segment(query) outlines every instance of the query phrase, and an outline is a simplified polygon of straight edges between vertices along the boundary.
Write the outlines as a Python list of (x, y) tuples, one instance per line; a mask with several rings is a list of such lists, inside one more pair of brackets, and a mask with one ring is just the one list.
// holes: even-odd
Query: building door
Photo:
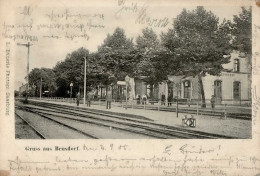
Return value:
[(125, 92), (126, 86), (122, 85), (118, 85), (118, 90), (117, 99), (120, 100), (125, 100)]
[(168, 96), (170, 95), (174, 95), (173, 94), (174, 83), (172, 82), (168, 82)]
[(174, 92), (174, 83), (172, 82), (168, 82), (168, 99), (173, 100)]
[(147, 84), (146, 87), (146, 94), (148, 99), (153, 99), (154, 97), (154, 85)]
[(216, 102), (216, 103), (220, 104), (218, 103), (221, 103), (222, 99), (222, 81), (218, 80), (217, 80), (215, 81), (214, 82), (214, 94)]
[(184, 92), (183, 98), (190, 99), (191, 97), (191, 82), (188, 80), (187, 80), (183, 82)]
[(240, 83), (239, 81), (235, 81), (234, 83), (233, 81), (233, 99), (236, 100), (240, 100), (241, 98), (241, 91), (240, 88), (241, 90), (240, 86), (241, 88)]

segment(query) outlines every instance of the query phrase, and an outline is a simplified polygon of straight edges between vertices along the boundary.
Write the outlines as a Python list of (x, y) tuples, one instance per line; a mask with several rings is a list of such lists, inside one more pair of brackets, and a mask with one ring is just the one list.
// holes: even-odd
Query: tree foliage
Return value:
[(247, 9), (244, 7), (242, 7), (242, 12), (238, 15), (234, 15), (232, 29), (232, 34), (234, 38), (232, 42), (232, 44), (234, 48), (235, 49), (246, 54), (251, 54), (252, 50), (252, 11), (251, 7)]
[(130, 39), (126, 37), (124, 29), (117, 27), (112, 35), (108, 34), (104, 42), (99, 48), (99, 50), (106, 47), (109, 47), (113, 49), (126, 49), (133, 48), (133, 44), (132, 39)]
[(117, 27), (112, 35), (108, 35), (103, 44), (99, 47), (97, 57), (102, 70), (103, 76), (104, 74), (103, 78), (106, 78), (103, 83), (107, 85), (114, 83), (118, 80), (124, 80), (125, 75), (131, 75), (133, 70), (135, 61), (134, 58), (134, 46), (132, 40), (127, 38), (123, 29)]
[(152, 85), (157, 84), (161, 82), (166, 79), (167, 79), (167, 72), (168, 64), (169, 52), (167, 52), (166, 48), (162, 47), (159, 40), (157, 35), (152, 29), (146, 28), (142, 30), (142, 35), (138, 36), (136, 40), (136, 46), (137, 50), (136, 57), (137, 55), (137, 60), (136, 75), (140, 77), (140, 76), (144, 76), (144, 79), (147, 83), (148, 84)]
[(183, 10), (179, 16), (174, 20), (173, 29), (169, 30), (168, 33), (162, 35), (163, 45), (169, 49), (174, 53), (176, 63), (179, 65), (179, 69), (181, 74), (188, 76), (198, 76), (200, 84), (201, 90), (202, 100), (205, 105), (205, 99), (203, 86), (202, 82), (201, 77), (207, 74), (215, 75), (219, 75), (223, 68), (222, 64), (228, 63), (230, 58), (229, 56), (231, 51), (230, 48), (230, 43), (231, 38), (229, 28), (229, 22), (223, 21), (219, 26), (219, 19), (211, 12), (206, 11), (203, 7), (197, 7), (196, 9), (191, 11)]
[[(89, 51), (83, 48), (79, 48), (79, 49), (67, 55), (65, 60), (61, 62), (58, 62), (54, 68), (55, 69), (53, 69), (56, 75), (56, 82), (58, 87), (57, 96), (64, 96), (68, 95), (68, 90), (70, 90), (70, 83), (73, 83), (73, 94), (77, 94), (75, 93), (79, 91), (79, 89), (83, 87), (84, 81), (84, 57), (90, 58), (89, 57)], [(88, 73), (92, 73), (91, 72), (88, 68)], [(87, 74), (87, 79), (89, 76), (89, 74)]]
[(34, 68), (29, 74), (29, 87), (31, 87), (34, 92), (32, 94), (39, 96), (40, 94), (40, 88), (42, 85), (42, 92), (44, 91), (48, 91), (52, 94), (50, 95), (54, 94), (57, 88), (57, 86), (55, 80), (55, 74), (52, 69), (48, 68)]

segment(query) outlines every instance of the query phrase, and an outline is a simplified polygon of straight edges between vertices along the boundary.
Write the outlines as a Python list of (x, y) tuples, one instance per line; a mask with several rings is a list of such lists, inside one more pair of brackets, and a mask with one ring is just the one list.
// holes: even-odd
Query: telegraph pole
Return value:
[(128, 94), (127, 96), (128, 92), (127, 92), (129, 81), (130, 81), (130, 77), (128, 75), (125, 77), (126, 87), (126, 104), (125, 108), (127, 111), (127, 102), (128, 96), (127, 98)]
[(84, 60), (84, 93), (83, 104), (85, 104), (86, 98), (86, 54), (84, 58), (83, 56)]
[(177, 96), (176, 105), (176, 109), (177, 119), (178, 117), (178, 106), (179, 92), (179, 84), (177, 82)]
[(29, 58), (30, 46), (32, 46), (32, 43), (31, 45), (29, 41), (28, 44), (23, 44), (17, 43), (18, 46), (23, 46), (27, 47), (28, 51), (27, 56), (27, 70), (26, 83), (27, 81), (26, 92), (25, 103), (28, 103), (28, 99), (29, 89)]
[(40, 101), (42, 97), (42, 76), (41, 78), (40, 91)]

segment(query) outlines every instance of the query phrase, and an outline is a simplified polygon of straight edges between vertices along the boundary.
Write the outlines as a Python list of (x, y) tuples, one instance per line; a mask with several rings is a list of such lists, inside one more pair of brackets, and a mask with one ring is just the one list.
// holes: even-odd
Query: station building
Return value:
[[(224, 69), (219, 76), (206, 75), (202, 79), (203, 85), (206, 102), (209, 103), (212, 95), (214, 95), (216, 99), (216, 103), (237, 104), (250, 104), (251, 100), (251, 70), (249, 62), (249, 58), (245, 57), (242, 53), (235, 51), (231, 53), (230, 63), (222, 65)], [(198, 81), (198, 77), (184, 77), (168, 76), (168, 81), (163, 82), (159, 87), (159, 94), (165, 94), (166, 97), (171, 96), (175, 97), (177, 96), (183, 99), (187, 99), (189, 101), (201, 101), (201, 96), (200, 85)]]
[[(231, 55), (230, 62), (223, 65), (223, 70), (219, 76), (206, 75), (206, 76), (202, 78), (206, 103), (210, 103), (211, 96), (214, 95), (216, 98), (216, 103), (229, 104), (251, 104), (251, 70), (249, 62), (249, 58), (242, 54), (237, 51), (233, 51)], [(201, 102), (201, 91), (199, 82), (198, 77), (172, 76), (169, 74), (168, 79), (157, 85), (147, 85), (143, 77), (137, 78), (130, 78), (127, 91), (127, 97), (131, 100), (135, 99), (139, 96), (147, 95), (148, 100), (155, 99), (159, 100), (164, 96), (167, 102), (169, 95), (173, 101), (176, 98), (186, 101), (197, 102)], [(125, 100), (126, 96), (126, 81), (118, 81), (116, 85), (112, 86), (113, 99), (120, 101), (121, 100)], [(100, 88), (98, 94), (102, 97), (106, 97), (105, 88)]]
[[(249, 62), (249, 58), (245, 57), (242, 53), (235, 51), (231, 54), (230, 63), (222, 65), (224, 69), (219, 76), (206, 75), (202, 79), (203, 85), (206, 102), (209, 103), (212, 95), (214, 95), (216, 99), (216, 103), (237, 104), (250, 104), (251, 100), (251, 70)], [(183, 99), (187, 99), (189, 101), (201, 101), (201, 94), (200, 85), (197, 77), (186, 77), (182, 76), (178, 77), (174, 76), (168, 76), (168, 81), (163, 82), (159, 87), (159, 94), (165, 94), (166, 97), (171, 96), (175, 97), (177, 96)]]

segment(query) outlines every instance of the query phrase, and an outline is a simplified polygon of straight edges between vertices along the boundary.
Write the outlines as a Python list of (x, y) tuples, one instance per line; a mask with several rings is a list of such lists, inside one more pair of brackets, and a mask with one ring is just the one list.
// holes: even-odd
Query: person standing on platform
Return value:
[(173, 96), (173, 94), (171, 92), (170, 95), (168, 97), (168, 106), (172, 106)]
[(146, 104), (147, 98), (146, 94), (145, 93), (142, 97), (143, 104)]
[(87, 106), (90, 107), (91, 105), (91, 100), (92, 98), (91, 93), (88, 93), (87, 96)]
[(106, 109), (111, 109), (112, 96), (112, 92), (110, 90), (107, 92), (106, 99), (107, 102)]
[(137, 103), (138, 104), (140, 104), (141, 98), (139, 94), (136, 95)]
[(162, 94), (161, 97), (161, 105), (164, 105), (165, 107), (165, 101), (166, 99), (165, 94)]
[(78, 91), (76, 98), (76, 102), (77, 106), (79, 106), (80, 98), (80, 93)]
[(210, 101), (211, 101), (211, 106), (214, 110), (215, 106), (215, 98), (213, 94)]

